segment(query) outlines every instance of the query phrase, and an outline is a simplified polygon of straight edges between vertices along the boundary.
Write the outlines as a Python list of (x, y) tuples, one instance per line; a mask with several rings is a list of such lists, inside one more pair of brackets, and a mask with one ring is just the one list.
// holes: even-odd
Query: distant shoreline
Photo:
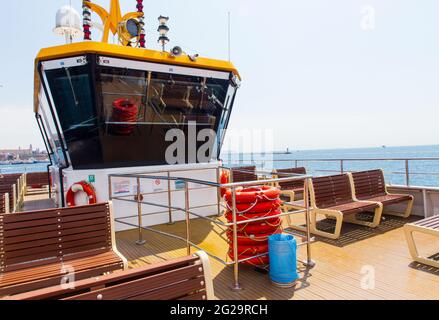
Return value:
[[(374, 147), (351, 147), (353, 148), (347, 147), (339, 148), (317, 149), (289, 149), (289, 152), (276, 150), (276, 151), (257, 152), (253, 152), (253, 154), (292, 154), (303, 152), (318, 152), (341, 151), (347, 151), (366, 150), (370, 150), (393, 149), (404, 149), (427, 148), (432, 148), (437, 147), (439, 152), (439, 144), (437, 145), (422, 145), (400, 146), (388, 146), (386, 145)], [(222, 154), (252, 154), (251, 152), (224, 151), (223, 150)]]

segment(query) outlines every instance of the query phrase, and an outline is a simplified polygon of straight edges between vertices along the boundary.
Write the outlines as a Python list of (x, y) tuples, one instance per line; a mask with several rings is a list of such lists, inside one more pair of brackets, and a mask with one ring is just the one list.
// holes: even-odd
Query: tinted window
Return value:
[[(167, 132), (173, 129), (179, 129), (188, 137), (189, 123), (196, 122), (196, 135), (203, 129), (212, 129), (214, 133), (227, 124), (235, 91), (228, 80), (210, 79), (195, 76), (175, 75), (110, 67), (98, 67), (95, 71), (89, 65), (65, 69), (59, 69), (46, 72), (50, 88), (64, 135), (73, 167), (79, 169), (160, 165), (167, 164), (165, 157), (166, 151), (173, 142), (165, 139)], [(201, 141), (197, 143), (197, 148), (205, 143)], [(186, 157), (186, 163), (194, 160)]]

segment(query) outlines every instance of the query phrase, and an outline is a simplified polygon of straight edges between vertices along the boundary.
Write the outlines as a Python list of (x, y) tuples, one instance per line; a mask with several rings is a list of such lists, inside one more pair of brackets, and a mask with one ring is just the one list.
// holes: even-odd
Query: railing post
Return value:
[[(217, 212), (219, 218), (221, 215), (221, 188), (217, 187)], [(217, 183), (220, 184), (221, 184), (221, 171), (219, 167), (216, 168), (217, 179)]]
[(112, 187), (112, 178), (110, 174), (108, 177), (108, 191), (109, 201), (112, 201), (113, 200)]
[(233, 226), (233, 242), (234, 264), (234, 282), (232, 288), (233, 291), (238, 291), (242, 290), (242, 288), (239, 282), (239, 265), (238, 242), (238, 229), (237, 220), (236, 197), (236, 187), (232, 187), (232, 204)]
[(185, 203), (186, 227), (186, 235), (187, 249), (187, 253), (188, 257), (191, 253), (190, 236), (190, 215), (189, 210), (190, 212), (189, 193), (189, 184), (186, 180), (185, 185)]
[(409, 165), (409, 161), (407, 158), (405, 161), (405, 172), (406, 186), (409, 186), (410, 184), (410, 180)]
[(142, 226), (143, 228), (142, 213), (142, 198), (140, 182), (140, 178), (137, 178), (137, 194), (138, 214), (138, 225), (139, 223), (138, 231), (138, 235), (139, 237), (137, 242), (135, 243), (138, 245), (143, 245), (147, 242), (143, 239)]
[(168, 205), (169, 207), (168, 212), (169, 216), (169, 220), (168, 224), (170, 225), (174, 224), (173, 220), (172, 209), (172, 202), (171, 185), (170, 174), (169, 170), (167, 174), (168, 178)]
[(340, 160), (340, 171), (342, 175), (344, 172), (344, 160)]
[(295, 168), (298, 168), (298, 160), (295, 160)]
[(311, 268), (315, 267), (315, 263), (312, 259), (311, 245), (310, 216), (310, 210), (309, 201), (310, 203), (309, 194), (309, 190), (310, 180), (308, 177), (304, 182), (304, 198), (306, 214), (306, 230), (307, 252), (307, 266)]

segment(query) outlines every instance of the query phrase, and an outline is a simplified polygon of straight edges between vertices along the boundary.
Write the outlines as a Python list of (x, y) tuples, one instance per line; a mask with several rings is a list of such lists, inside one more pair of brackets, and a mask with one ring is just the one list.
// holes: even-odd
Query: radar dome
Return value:
[(81, 20), (79, 13), (72, 7), (68, 5), (65, 5), (58, 10), (56, 14), (56, 26), (53, 32), (57, 35), (66, 37), (67, 42), (71, 42), (73, 38), (82, 35)]

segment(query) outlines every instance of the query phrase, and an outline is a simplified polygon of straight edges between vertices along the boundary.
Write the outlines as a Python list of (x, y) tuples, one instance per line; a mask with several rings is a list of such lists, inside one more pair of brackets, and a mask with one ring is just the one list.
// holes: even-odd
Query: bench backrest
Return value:
[(1, 182), (2, 181), (15, 181), (19, 179), (23, 174), (1, 174), (0, 177), (0, 184)]
[(365, 199), (386, 194), (386, 185), (384, 175), (382, 170), (370, 170), (372, 171), (367, 171), (352, 173), (353, 181), (354, 182), (356, 198), (359, 199)]
[(256, 173), (256, 166), (248, 166), (244, 167), (241, 167), (231, 168), (233, 183), (239, 182), (245, 182), (254, 181), (258, 180), (258, 177)]
[(49, 177), (47, 172), (36, 172), (34, 173), (27, 173), (26, 176), (26, 181), (28, 186), (37, 186), (41, 185), (44, 186), (49, 185)]
[(93, 279), (84, 280), (75, 282), (73, 289), (68, 289), (58, 286), (18, 295), (10, 297), (15, 300), (137, 300), (207, 300), (213, 299), (213, 290), (209, 260), (205, 252), (198, 252), (196, 255), (173, 260), (109, 275)]
[(14, 207), (15, 203), (14, 198), (16, 194), (16, 185), (0, 185), (0, 195), (8, 194), (9, 198), (9, 209), (11, 213), (14, 209)]
[(435, 230), (439, 230), (439, 215), (437, 216), (435, 216), (424, 219), (413, 223), (414, 225), (429, 229)]
[(0, 214), (3, 213), (8, 213), (9, 211), (9, 194), (5, 193), (7, 194), (0, 194)]
[(111, 250), (113, 241), (112, 236), (111, 217), (109, 204), (99, 204), (90, 206), (62, 209), (55, 209), (22, 213), (4, 214), (0, 215), (0, 271), (5, 272), (17, 270), (90, 256)]
[[(280, 173), (278, 178), (284, 178), (289, 177), (290, 174), (291, 176), (298, 175), (306, 175), (307, 173), (306, 168), (302, 167), (297, 168), (279, 169), (275, 172)], [(291, 190), (300, 188), (304, 188), (304, 180), (294, 180), (296, 181), (280, 182), (279, 183), (279, 187), (283, 190)]]
[(340, 175), (328, 176), (323, 177), (313, 178), (312, 181), (312, 190), (311, 199), (315, 204), (317, 208), (326, 208), (342, 204), (348, 203), (353, 201), (352, 196), (352, 190), (349, 175), (345, 174)]

